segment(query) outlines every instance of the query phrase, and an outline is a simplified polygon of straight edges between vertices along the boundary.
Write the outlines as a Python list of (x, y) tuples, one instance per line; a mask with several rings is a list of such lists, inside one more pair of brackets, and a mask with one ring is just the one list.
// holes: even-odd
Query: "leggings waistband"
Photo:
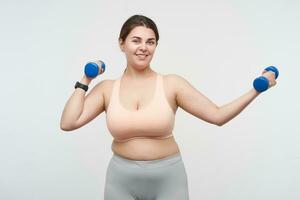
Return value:
[(114, 153), (112, 159), (114, 161), (118, 163), (119, 164), (126, 165), (129, 167), (149, 168), (154, 168), (166, 166), (177, 163), (178, 162), (182, 160), (181, 154), (179, 151), (177, 154), (171, 155), (164, 158), (152, 160), (132, 160), (121, 156)]

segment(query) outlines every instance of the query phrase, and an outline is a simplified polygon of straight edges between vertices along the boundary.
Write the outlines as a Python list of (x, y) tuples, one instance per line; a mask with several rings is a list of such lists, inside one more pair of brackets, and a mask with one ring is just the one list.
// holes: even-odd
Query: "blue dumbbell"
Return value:
[[(269, 85), (269, 81), (266, 77), (262, 76), (261, 76), (257, 78), (253, 81), (253, 86), (256, 90), (258, 92), (262, 92), (268, 89)], [(275, 73), (275, 78), (276, 80), (279, 74), (279, 72), (277, 68), (273, 66), (270, 66), (265, 69), (267, 71), (271, 71)]]
[(105, 67), (106, 67), (104, 62), (100, 60), (99, 60), (95, 62), (90, 62), (85, 65), (85, 67), (84, 71), (87, 77), (94, 78), (100, 73), (100, 74), (104, 73), (105, 69)]

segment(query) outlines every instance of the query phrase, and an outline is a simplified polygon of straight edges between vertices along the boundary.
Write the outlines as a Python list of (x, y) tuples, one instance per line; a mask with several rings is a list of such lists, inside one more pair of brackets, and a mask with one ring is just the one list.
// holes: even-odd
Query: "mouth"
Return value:
[(140, 59), (144, 59), (149, 55), (146, 54), (134, 54)]

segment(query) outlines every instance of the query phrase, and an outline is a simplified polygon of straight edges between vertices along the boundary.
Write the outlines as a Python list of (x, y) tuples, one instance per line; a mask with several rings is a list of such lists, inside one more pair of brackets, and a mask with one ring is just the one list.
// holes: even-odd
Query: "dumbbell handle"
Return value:
[(85, 65), (85, 67), (84, 71), (86, 76), (90, 78), (94, 78), (100, 74), (104, 73), (105, 69), (105, 67), (106, 67), (104, 62), (100, 60), (99, 60), (95, 62), (90, 62)]
[[(267, 90), (269, 86), (269, 81), (266, 77), (262, 76), (261, 76), (257, 78), (253, 81), (253, 86), (257, 92), (262, 92)], [(271, 71), (275, 73), (275, 78), (276, 80), (279, 75), (279, 72), (277, 68), (273, 66), (270, 66), (265, 69), (267, 71)]]

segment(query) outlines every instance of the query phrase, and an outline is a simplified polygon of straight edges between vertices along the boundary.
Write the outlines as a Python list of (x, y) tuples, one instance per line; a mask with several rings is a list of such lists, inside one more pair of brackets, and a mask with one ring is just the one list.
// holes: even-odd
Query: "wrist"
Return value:
[(256, 97), (260, 94), (262, 93), (260, 92), (258, 92), (255, 88), (251, 88), (250, 93), (255, 97)]
[(89, 78), (85, 75), (84, 75), (81, 80), (80, 83), (87, 85), (89, 85), (92, 80), (92, 78)]
[(81, 88), (82, 89), (86, 92), (87, 92), (89, 87), (88, 86), (88, 85), (83, 84), (78, 81), (77, 81), (74, 86), (75, 90), (77, 88)]

